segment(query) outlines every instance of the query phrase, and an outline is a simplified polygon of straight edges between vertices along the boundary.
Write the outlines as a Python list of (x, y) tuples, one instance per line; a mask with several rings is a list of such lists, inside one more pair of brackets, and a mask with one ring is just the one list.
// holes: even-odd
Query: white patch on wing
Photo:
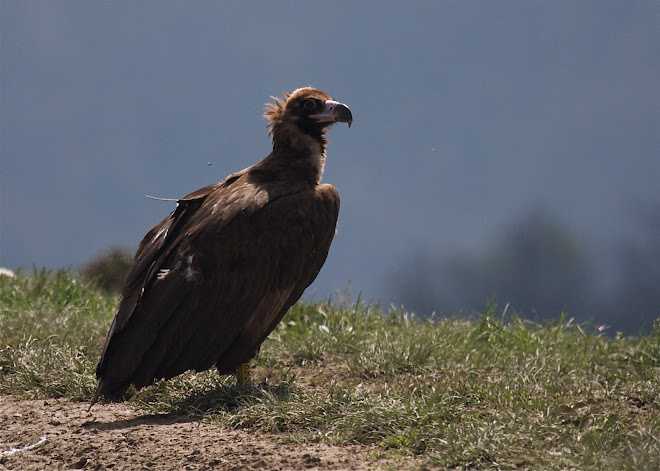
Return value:
[(159, 280), (163, 280), (170, 272), (170, 270), (168, 269), (160, 269), (157, 275), (157, 279)]
[(169, 225), (167, 224), (157, 232), (153, 238), (152, 241), (153, 242), (157, 241), (165, 232), (166, 234)]
[(192, 266), (193, 262), (194, 255), (191, 254), (186, 257), (186, 266), (184, 270), (184, 277), (186, 281), (191, 282), (196, 280), (199, 273), (195, 271)]

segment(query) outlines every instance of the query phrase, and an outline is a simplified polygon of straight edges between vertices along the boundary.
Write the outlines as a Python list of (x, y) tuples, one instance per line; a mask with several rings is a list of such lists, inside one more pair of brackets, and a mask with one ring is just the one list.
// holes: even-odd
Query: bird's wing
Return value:
[[(107, 335), (96, 371), (96, 376), (100, 378), (104, 369), (110, 344), (117, 334), (122, 332), (135, 311), (149, 285), (153, 282), (161, 264), (171, 251), (181, 233), (185, 233), (192, 217), (199, 209), (208, 195), (218, 188), (217, 184), (202, 188), (178, 201), (177, 208), (147, 233), (139, 243), (132, 266), (128, 273), (122, 289), (122, 293), (116, 313)], [(99, 397), (100, 387), (94, 401)]]
[(129, 276), (97, 370), (100, 379), (99, 394), (112, 397), (114, 391), (122, 392), (131, 382), (139, 387), (150, 383), (156, 378), (169, 378), (191, 368), (203, 370), (215, 363), (230, 364), (233, 360), (221, 361), (224, 357), (244, 360), (251, 357), (270, 330), (316, 276), (326, 256), (335, 229), (339, 200), (335, 189), (326, 185), (300, 192), (292, 186), (269, 192), (240, 181), (243, 187), (230, 189), (219, 186), (181, 203), (169, 217), (149, 232), (140, 245), (134, 268)]
[(217, 184), (202, 188), (178, 201), (176, 209), (147, 233), (141, 241), (135, 254), (133, 263), (122, 288), (122, 303), (116, 317), (116, 328), (121, 329), (132, 313), (148, 281), (152, 278), (159, 267), (162, 259), (166, 255), (172, 244), (187, 226), (192, 216), (201, 206), (208, 195), (218, 188)]

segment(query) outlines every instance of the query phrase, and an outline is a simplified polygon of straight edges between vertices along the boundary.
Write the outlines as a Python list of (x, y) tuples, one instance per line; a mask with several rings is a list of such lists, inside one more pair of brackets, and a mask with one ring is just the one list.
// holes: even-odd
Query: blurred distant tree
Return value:
[[(622, 242), (615, 250), (617, 277), (614, 289), (610, 290), (610, 296), (603, 296), (602, 311), (607, 317), (607, 322), (617, 325), (617, 319), (624, 318), (635, 325), (649, 329), (655, 319), (660, 318), (660, 205), (638, 208), (633, 213), (642, 229), (638, 240)], [(634, 329), (631, 333), (637, 333)]]
[(586, 248), (573, 233), (553, 216), (545, 211), (537, 211), (528, 215), (515, 225), (482, 253), (442, 256), (417, 253), (394, 280), (394, 289), (405, 306), (423, 315), (435, 311), (441, 314), (469, 312), (482, 309), (489, 298), (494, 297), (499, 304), (510, 303), (512, 308), (527, 315), (534, 312), (543, 318), (554, 317), (567, 309), (573, 312), (583, 307), (590, 290), (590, 262)]
[(529, 215), (512, 228), (512, 232), (501, 239), (486, 256), (482, 263), (483, 283), (485, 287), (497, 293), (502, 302), (511, 302), (512, 306), (526, 313), (535, 311), (544, 316), (555, 316), (567, 309), (573, 312), (582, 307), (585, 297), (590, 290), (589, 281), (589, 262), (586, 248), (570, 230), (549, 213), (539, 211)]
[(91, 280), (95, 280), (102, 289), (108, 292), (119, 293), (121, 289), (133, 261), (133, 255), (132, 251), (122, 248), (115, 248), (104, 252), (88, 262), (80, 269), (80, 275), (84, 278)]

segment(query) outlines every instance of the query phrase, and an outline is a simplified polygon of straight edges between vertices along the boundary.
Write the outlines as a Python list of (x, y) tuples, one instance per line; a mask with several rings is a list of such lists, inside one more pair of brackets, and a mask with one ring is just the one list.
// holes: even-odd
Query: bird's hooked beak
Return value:
[(326, 122), (346, 122), (350, 128), (352, 121), (352, 114), (349, 108), (344, 104), (331, 100), (327, 100), (325, 103), (325, 107), (323, 111), (317, 114), (309, 115), (312, 118), (321, 123)]

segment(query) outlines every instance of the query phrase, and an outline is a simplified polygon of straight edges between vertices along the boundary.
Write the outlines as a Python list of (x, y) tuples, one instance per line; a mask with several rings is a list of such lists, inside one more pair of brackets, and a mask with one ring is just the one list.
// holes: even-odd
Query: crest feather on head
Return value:
[(284, 99), (277, 97), (273, 96), (269, 97), (274, 100), (274, 102), (265, 104), (265, 111), (263, 117), (269, 120), (269, 135), (272, 135), (274, 126), (281, 121), (285, 109), (286, 103), (291, 95), (291, 93), (287, 92), (283, 92)]

